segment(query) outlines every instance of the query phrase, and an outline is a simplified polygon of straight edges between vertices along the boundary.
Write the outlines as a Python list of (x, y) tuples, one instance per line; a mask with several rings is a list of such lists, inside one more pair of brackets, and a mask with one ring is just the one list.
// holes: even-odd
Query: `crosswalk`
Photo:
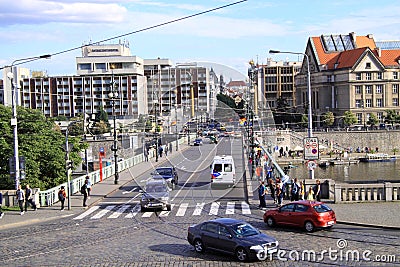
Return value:
[(165, 217), (170, 216), (182, 217), (185, 216), (215, 215), (213, 216), (222, 215), (232, 215), (236, 213), (240, 213), (244, 215), (248, 215), (252, 213), (250, 207), (245, 201), (239, 202), (232, 202), (223, 203), (219, 202), (205, 203), (197, 203), (194, 206), (190, 207), (189, 203), (173, 204), (171, 206), (171, 211), (165, 211), (157, 212), (151, 211), (141, 212), (140, 203), (132, 203), (120, 205), (93, 206), (78, 216), (73, 218), (75, 220), (90, 219), (94, 220), (104, 218), (110, 219), (123, 218), (132, 218), (136, 217), (149, 218), (153, 216)]

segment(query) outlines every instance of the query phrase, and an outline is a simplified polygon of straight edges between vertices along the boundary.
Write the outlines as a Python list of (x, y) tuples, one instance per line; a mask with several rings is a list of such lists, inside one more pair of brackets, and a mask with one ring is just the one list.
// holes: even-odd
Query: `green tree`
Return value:
[(393, 126), (394, 123), (400, 123), (400, 115), (397, 114), (395, 110), (385, 110), (386, 114), (384, 117), (384, 121), (385, 123), (389, 123)]
[(376, 126), (377, 125), (379, 121), (376, 115), (372, 113), (372, 115), (371, 113), (367, 122), (367, 124), (371, 126), (372, 127)]
[(102, 134), (110, 132), (111, 128), (111, 125), (109, 124), (109, 120), (107, 112), (106, 113), (102, 106), (100, 106), (99, 110), (95, 115), (95, 119), (91, 131), (92, 132), (95, 134)]
[(334, 122), (335, 118), (334, 119), (334, 115), (333, 113), (329, 111), (324, 114), (323, 115), (323, 124), (328, 127), (332, 126)]
[(346, 126), (350, 126), (358, 122), (356, 115), (350, 111), (346, 111), (344, 114), (344, 123)]
[(301, 118), (301, 123), (300, 121), (301, 126), (305, 128), (308, 127), (308, 115), (304, 114), (303, 114)]

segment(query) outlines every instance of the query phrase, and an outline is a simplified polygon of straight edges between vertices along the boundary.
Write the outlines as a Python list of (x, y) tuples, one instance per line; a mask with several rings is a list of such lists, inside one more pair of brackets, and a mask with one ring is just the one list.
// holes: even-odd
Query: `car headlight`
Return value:
[(260, 250), (264, 250), (264, 248), (260, 245), (254, 245), (256, 246), (251, 246), (250, 249), (253, 250), (259, 251)]

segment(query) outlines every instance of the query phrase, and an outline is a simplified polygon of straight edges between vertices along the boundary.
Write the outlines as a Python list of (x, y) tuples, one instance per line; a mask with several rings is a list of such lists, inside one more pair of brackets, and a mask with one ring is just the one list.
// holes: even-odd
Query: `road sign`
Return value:
[(319, 158), (319, 149), (318, 138), (316, 137), (307, 137), (303, 139), (304, 149), (304, 159), (307, 160), (318, 160)]
[(317, 166), (316, 162), (312, 160), (311, 160), (307, 162), (307, 168), (310, 170), (312, 170), (316, 168)]

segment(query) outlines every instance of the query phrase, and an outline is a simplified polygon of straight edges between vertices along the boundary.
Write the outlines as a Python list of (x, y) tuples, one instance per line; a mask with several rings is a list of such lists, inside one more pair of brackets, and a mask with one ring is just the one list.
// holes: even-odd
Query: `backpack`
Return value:
[(82, 185), (80, 190), (81, 194), (86, 194), (86, 192), (87, 188), (85, 184), (83, 185)]
[(58, 197), (60, 201), (61, 201), (65, 199), (63, 194), (61, 190), (60, 190), (58, 194)]

